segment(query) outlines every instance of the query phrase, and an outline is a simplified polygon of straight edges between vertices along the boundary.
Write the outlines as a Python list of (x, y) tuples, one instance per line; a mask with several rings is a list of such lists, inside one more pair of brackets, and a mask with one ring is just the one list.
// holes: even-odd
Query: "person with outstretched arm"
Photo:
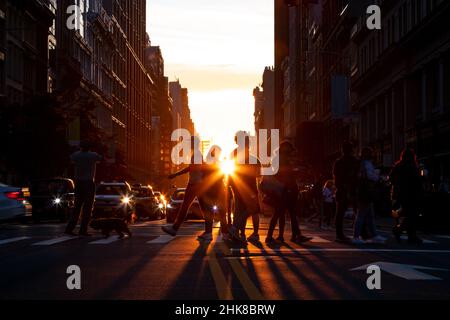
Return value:
[(80, 226), (79, 235), (84, 236), (91, 236), (87, 231), (92, 212), (95, 196), (95, 181), (96, 165), (104, 158), (96, 152), (90, 152), (90, 143), (83, 141), (80, 144), (80, 150), (72, 154), (70, 158), (75, 168), (75, 203), (73, 211), (66, 228), (65, 233), (72, 236), (76, 236), (74, 230), (78, 222), (82, 210), (83, 213)]
[(169, 175), (169, 179), (173, 179), (177, 177), (185, 174), (189, 174), (189, 181), (185, 193), (184, 197), (183, 202), (173, 225), (163, 226), (162, 230), (169, 235), (176, 236), (179, 229), (184, 222), (187, 216), (188, 211), (193, 202), (194, 202), (195, 198), (200, 196), (204, 192), (203, 187), (203, 162), (199, 164), (195, 163), (194, 158), (203, 159), (201, 152), (198, 148), (195, 148), (196, 143), (195, 142), (196, 137), (192, 137), (191, 140), (192, 152), (191, 161), (190, 165), (176, 173)]

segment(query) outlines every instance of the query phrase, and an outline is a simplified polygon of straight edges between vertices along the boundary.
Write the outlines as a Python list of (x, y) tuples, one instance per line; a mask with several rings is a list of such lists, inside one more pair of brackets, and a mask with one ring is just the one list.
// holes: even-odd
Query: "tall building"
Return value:
[(146, 183), (151, 181), (151, 148), (152, 98), (151, 94), (153, 82), (145, 67), (145, 50), (149, 44), (146, 31), (146, 1), (134, 0), (123, 1), (115, 0), (106, 0), (106, 6), (113, 17), (113, 33), (115, 37), (116, 49), (113, 56), (113, 64), (116, 68), (117, 73), (123, 77), (119, 86), (121, 96), (117, 97), (113, 107), (113, 132), (117, 138), (116, 145), (118, 150), (125, 155), (125, 161), (129, 178)]
[(55, 14), (55, 2), (50, 0), (44, 1), (39, 0), (21, 1), (8, 1), (1, 1), (0, 8), (0, 101), (2, 106), (16, 104), (21, 105), (29, 101), (32, 97), (49, 93), (48, 75), (49, 34)]
[(256, 87), (253, 92), (255, 100), (255, 130), (257, 133), (259, 129), (275, 129), (275, 104), (274, 97), (275, 99), (274, 68), (272, 67), (266, 67), (263, 74), (263, 81), (260, 87)]
[(264, 126), (264, 116), (263, 112), (264, 106), (264, 95), (263, 91), (260, 86), (258, 86), (254, 88), (253, 92), (253, 96), (255, 101), (254, 106), (254, 120), (255, 132), (258, 132), (258, 130), (263, 128)]
[(371, 146), (375, 149), (378, 166), (390, 167), (399, 156), (402, 149), (408, 145), (416, 149), (419, 160), (429, 172), (433, 185), (438, 186), (441, 180), (450, 176), (450, 90), (450, 30), (447, 26), (450, 13), (450, 2), (441, 0), (432, 1), (402, 0), (393, 2), (386, 1), (381, 4), (382, 16), (381, 30), (369, 31), (365, 26), (365, 17), (360, 15), (352, 30), (352, 40), (355, 45), (352, 78), (353, 106), (360, 114), (361, 119), (357, 131), (357, 137), (360, 141), (361, 146)]
[(181, 86), (181, 85), (178, 79), (177, 81), (169, 83), (169, 90), (173, 103), (173, 107), (172, 111), (173, 117), (173, 129), (181, 129), (179, 128), (187, 129), (192, 135), (196, 134), (194, 124), (191, 118), (190, 110), (189, 106), (188, 89)]
[(280, 137), (284, 139), (284, 113), (283, 108), (285, 97), (284, 93), (285, 83), (285, 71), (283, 66), (289, 54), (289, 9), (290, 1), (286, 0), (274, 0), (275, 27), (274, 38), (275, 44), (274, 49), (275, 63), (274, 68), (275, 98), (274, 96), (275, 106), (275, 126), (280, 129)]
[[(172, 129), (175, 130), (180, 129), (184, 129), (188, 130), (191, 135), (196, 135), (194, 124), (191, 118), (189, 104), (188, 93), (188, 89), (182, 87), (178, 79), (177, 81), (169, 83), (169, 91), (173, 104), (172, 113), (173, 125)], [(187, 183), (187, 176), (181, 176), (176, 179), (175, 183), (177, 186), (184, 187)], [(183, 166), (174, 166), (173, 170), (179, 170)]]
[[(114, 90), (120, 82), (120, 77), (114, 77), (113, 53), (116, 47), (114, 40), (112, 27), (113, 19), (111, 12), (107, 12), (106, 2), (98, 0), (83, 1), (67, 0), (58, 0), (57, 16), (55, 21), (56, 37), (56, 48), (52, 49), (50, 54), (52, 71), (55, 75), (53, 89), (54, 95), (60, 97), (66, 111), (74, 119), (67, 129), (67, 139), (74, 148), (84, 139), (92, 142), (96, 150), (102, 152), (110, 161), (109, 165), (100, 167), (98, 173), (99, 179), (118, 178), (126, 173), (118, 170), (122, 166), (116, 162), (119, 157), (115, 154), (115, 147), (113, 139), (113, 113), (114, 97), (118, 92)], [(67, 23), (74, 17), (73, 25)], [(74, 9), (75, 4), (78, 9)]]
[(282, 67), (284, 79), (284, 88), (283, 93), (284, 97), (283, 110), (283, 114), (284, 118), (282, 123), (284, 135), (284, 138), (289, 140), (296, 144), (299, 124), (306, 119), (305, 108), (307, 104), (306, 61), (308, 52), (308, 46), (307, 37), (308, 29), (307, 25), (308, 1), (292, 1), (288, 3), (289, 7), (288, 12), (288, 31), (289, 35), (288, 42), (288, 55), (282, 63)]
[[(448, 115), (449, 95), (445, 89), (450, 82), (449, 67), (450, 31), (445, 25), (450, 9), (450, 4), (445, 1), (423, 1), (409, 0), (376, 2), (381, 8), (381, 30), (369, 30), (366, 24), (368, 16), (365, 9), (374, 2), (363, 0), (319, 0), (315, 1), (288, 1), (291, 7), (288, 11), (304, 9), (307, 26), (306, 44), (294, 40), (305, 35), (295, 21), (296, 17), (288, 12), (290, 29), (282, 22), (277, 22), (288, 35), (284, 34), (290, 49), (282, 61), (280, 70), (283, 74), (284, 105), (288, 104), (294, 87), (297, 93), (306, 93), (306, 99), (296, 107), (302, 117), (296, 119), (299, 130), (297, 134), (297, 146), (301, 155), (305, 155), (309, 162), (315, 163), (315, 159), (324, 159), (323, 173), (330, 174), (332, 162), (340, 155), (340, 147), (344, 141), (353, 141), (358, 147), (370, 146), (375, 150), (377, 167), (390, 168), (399, 156), (402, 149), (409, 144), (417, 150), (419, 159), (429, 172), (435, 185), (450, 175), (449, 168), (450, 141)], [(298, 77), (291, 76), (293, 71), (305, 75), (306, 87), (298, 86)], [(302, 52), (306, 52), (305, 63), (292, 64), (293, 60), (301, 61)], [(314, 150), (315, 145), (320, 145), (320, 141), (314, 141), (318, 136), (323, 138), (323, 146)], [(286, 46), (279, 43), (278, 52), (286, 53)], [(297, 51), (291, 50), (292, 44)], [(298, 51), (302, 46), (307, 49)]]
[(154, 82), (153, 90), (152, 119), (152, 186), (166, 192), (170, 189), (170, 183), (166, 178), (172, 171), (171, 151), (174, 144), (171, 140), (173, 122), (172, 117), (172, 100), (169, 95), (168, 79), (164, 74), (164, 59), (160, 47), (151, 45), (146, 48), (146, 66)]
[[(56, 86), (56, 94), (69, 97), (66, 102), (66, 108), (80, 114), (68, 129), (68, 138), (72, 145), (77, 145), (80, 140), (96, 140), (92, 133), (97, 132), (97, 140), (106, 150), (110, 165), (101, 167), (98, 174), (105, 179), (126, 179), (131, 181), (150, 182), (151, 176), (151, 89), (152, 81), (144, 65), (144, 53), (147, 43), (145, 28), (145, 1), (91, 0), (59, 0), (56, 23), (56, 34), (57, 44), (54, 56), (57, 77)], [(67, 28), (68, 20), (71, 16), (70, 7), (77, 4), (79, 12), (75, 14), (75, 28)], [(87, 106), (93, 110), (89, 113), (83, 112)]]
[[(16, 118), (6, 124), (11, 125), (13, 129), (3, 130), (6, 135), (10, 134), (20, 140), (29, 134), (30, 127), (21, 125), (21, 121), (30, 121), (30, 117), (25, 120), (25, 116), (17, 110), (26, 104), (37, 104), (37, 97), (47, 97), (51, 90), (51, 74), (49, 70), (49, 40), (54, 41), (52, 23), (55, 17), (56, 3), (51, 0), (31, 0), (27, 1), (4, 0), (0, 2), (0, 112), (14, 113)], [(15, 163), (14, 159), (16, 155), (11, 154), (11, 149), (15, 148), (12, 141), (3, 135), (2, 139), (8, 139), (9, 143), (3, 140), (0, 162), (0, 179), (3, 183), (20, 184), (26, 182), (29, 177), (24, 173), (11, 168), (11, 163)], [(16, 148), (23, 148), (19, 144)], [(8, 152), (4, 150), (10, 148)]]

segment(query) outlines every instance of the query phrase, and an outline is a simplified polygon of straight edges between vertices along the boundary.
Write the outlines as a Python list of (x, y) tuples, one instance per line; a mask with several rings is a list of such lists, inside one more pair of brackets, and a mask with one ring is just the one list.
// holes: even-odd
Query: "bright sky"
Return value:
[(210, 139), (228, 152), (233, 146), (234, 133), (241, 130), (254, 132), (254, 100), (252, 94), (253, 88), (261, 83), (264, 67), (273, 65), (273, 28), (273, 0), (147, 0), (147, 29), (153, 45), (161, 46), (165, 62), (166, 74), (172, 82), (178, 77), (183, 87), (188, 88), (191, 110), (196, 129), (203, 139)]

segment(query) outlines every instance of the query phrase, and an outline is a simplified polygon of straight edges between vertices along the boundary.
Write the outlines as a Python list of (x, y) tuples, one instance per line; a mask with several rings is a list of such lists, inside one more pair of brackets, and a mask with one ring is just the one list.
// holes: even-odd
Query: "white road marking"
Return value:
[(133, 224), (129, 226), (131, 227), (143, 227), (152, 226), (148, 223), (136, 223), (138, 224)]
[(6, 244), (10, 243), (24, 240), (29, 239), (31, 238), (26, 236), (25, 236), (23, 237), (17, 237), (11, 238), (0, 240), (0, 245)]
[(330, 243), (331, 241), (325, 239), (320, 237), (313, 236), (313, 240), (312, 238), (309, 242), (314, 243)]
[(38, 242), (31, 245), (40, 246), (47, 246), (56, 244), (64, 242), (71, 240), (77, 239), (80, 237), (70, 236), (64, 236), (60, 237), (44, 241)]
[(380, 252), (403, 253), (437, 253), (450, 254), (450, 250), (440, 250), (408, 249), (387, 249), (363, 248), (359, 249), (355, 248), (302, 248), (295, 249), (277, 248), (272, 249), (270, 248), (265, 248), (256, 250), (252, 250), (237, 248), (231, 248), (230, 251), (232, 252), (244, 254), (254, 254), (263, 253), (262, 249), (263, 250), (272, 251), (278, 253), (293, 253), (297, 252), (301, 253), (316, 252)]
[(169, 235), (161, 235), (154, 239), (147, 242), (149, 244), (165, 244), (170, 242), (176, 238)]
[[(428, 240), (424, 239), (421, 240), (423, 240), (423, 244), (440, 244), (436, 241)], [(408, 236), (404, 235), (402, 235), (401, 238), (403, 240), (408, 240)]]
[(437, 235), (439, 236), (435, 236), (437, 237), (445, 239), (450, 239), (450, 236), (448, 235)]
[(89, 244), (109, 244), (117, 241), (120, 240), (118, 235), (113, 235), (115, 236), (111, 236), (108, 238), (95, 241), (89, 242)]
[(448, 269), (439, 268), (422, 266), (404, 264), (385, 262), (376, 262), (355, 268), (350, 270), (351, 271), (367, 270), (368, 266), (374, 265), (378, 266), (382, 270), (395, 276), (408, 280), (442, 280), (441, 278), (418, 271), (418, 270), (429, 270), (444, 271), (448, 271)]

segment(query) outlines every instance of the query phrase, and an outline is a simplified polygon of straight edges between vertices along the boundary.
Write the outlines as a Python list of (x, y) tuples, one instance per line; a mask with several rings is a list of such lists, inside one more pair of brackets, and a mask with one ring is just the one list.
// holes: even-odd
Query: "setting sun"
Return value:
[(223, 173), (227, 175), (231, 175), (235, 170), (235, 165), (234, 161), (230, 160), (226, 160), (222, 162), (220, 166)]
[(192, 117), (199, 135), (204, 139), (210, 140), (212, 144), (219, 144), (226, 154), (232, 151), (234, 134), (240, 130), (254, 132), (253, 114), (254, 110), (253, 88), (260, 84), (265, 66), (273, 65), (273, 0), (242, 0), (216, 1), (194, 0), (189, 1), (173, 0), (149, 0), (147, 16), (149, 24), (147, 30), (151, 36), (152, 44), (160, 46), (165, 58), (165, 71), (171, 82), (179, 78), (183, 86), (189, 89), (189, 101)]

